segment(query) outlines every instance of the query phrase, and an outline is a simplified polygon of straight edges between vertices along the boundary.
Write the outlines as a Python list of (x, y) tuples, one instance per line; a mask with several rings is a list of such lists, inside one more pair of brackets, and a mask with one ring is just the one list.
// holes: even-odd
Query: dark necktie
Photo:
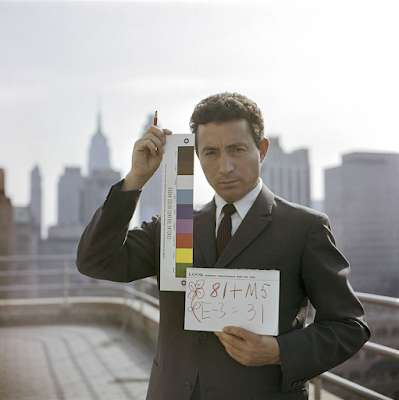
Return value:
[(231, 215), (235, 213), (236, 210), (233, 204), (227, 204), (223, 207), (222, 212), (224, 216), (221, 222), (218, 230), (216, 243), (217, 251), (217, 258), (219, 258), (222, 253), (227, 245), (231, 238)]

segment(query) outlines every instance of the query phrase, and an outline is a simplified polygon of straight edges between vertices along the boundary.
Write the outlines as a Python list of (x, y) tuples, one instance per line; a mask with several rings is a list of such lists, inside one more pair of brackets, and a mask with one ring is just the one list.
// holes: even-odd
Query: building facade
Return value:
[(30, 203), (29, 208), (33, 226), (35, 231), (36, 231), (41, 235), (42, 208), (42, 193), (41, 176), (40, 171), (38, 166), (36, 165), (31, 172), (31, 178), (30, 182), (31, 184)]
[(83, 206), (82, 202), (83, 198), (83, 192), (85, 185), (85, 180), (82, 175), (79, 167), (66, 167), (62, 176), (60, 177), (58, 185), (58, 226), (77, 226), (82, 225), (83, 211)]
[(331, 224), (338, 246), (348, 259), (351, 265), (351, 282), (356, 291), (392, 296), (399, 296), (399, 154), (375, 153), (352, 153), (343, 156), (341, 166), (325, 170), (325, 210), (330, 218)]
[[(9, 256), (13, 254), (14, 244), (14, 232), (13, 209), (11, 201), (6, 195), (5, 184), (5, 171), (0, 168), (0, 256)], [(13, 266), (11, 262), (0, 262), (0, 271), (5, 272), (12, 270)], [(8, 285), (12, 284), (12, 278), (3, 275), (0, 279), (0, 285)], [(0, 298), (7, 298), (8, 294), (0, 293)]]
[(14, 226), (13, 221), (13, 209), (11, 201), (6, 195), (5, 186), (5, 171), (2, 169), (0, 169), (0, 255), (5, 256), (13, 254), (13, 250), (14, 246), (13, 239)]
[(269, 137), (269, 148), (265, 160), (262, 165), (260, 176), (266, 185), (271, 190), (277, 195), (289, 201), (309, 207), (311, 206), (310, 187), (310, 169), (307, 149), (300, 149), (290, 153), (285, 153), (280, 145), (278, 137)]

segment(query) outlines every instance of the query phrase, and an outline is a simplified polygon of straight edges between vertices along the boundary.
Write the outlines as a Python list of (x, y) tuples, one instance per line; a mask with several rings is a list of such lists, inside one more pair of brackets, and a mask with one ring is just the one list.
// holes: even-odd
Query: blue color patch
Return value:
[(193, 190), (177, 190), (177, 204), (193, 204)]

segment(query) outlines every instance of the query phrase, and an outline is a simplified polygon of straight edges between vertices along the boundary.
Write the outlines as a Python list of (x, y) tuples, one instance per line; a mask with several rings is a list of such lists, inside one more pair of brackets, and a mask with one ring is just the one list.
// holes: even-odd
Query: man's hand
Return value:
[(163, 147), (166, 141), (166, 135), (170, 135), (172, 132), (167, 129), (160, 129), (153, 125), (148, 128), (143, 137), (136, 141), (133, 152), (131, 169), (125, 178), (121, 190), (125, 191), (132, 190), (140, 190), (155, 172), (161, 163), (164, 151)]
[(279, 345), (275, 337), (272, 336), (260, 335), (238, 327), (224, 327), (222, 332), (214, 332), (225, 348), (228, 354), (234, 359), (243, 365), (248, 366), (261, 366), (275, 364), (281, 364), (281, 359)]

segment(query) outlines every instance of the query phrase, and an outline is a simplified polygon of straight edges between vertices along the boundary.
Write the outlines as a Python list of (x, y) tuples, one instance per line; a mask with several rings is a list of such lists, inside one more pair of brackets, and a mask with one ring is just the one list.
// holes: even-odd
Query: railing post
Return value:
[(314, 378), (313, 383), (314, 381), (314, 400), (321, 400), (322, 381), (321, 377), (317, 376), (319, 377)]
[(64, 305), (66, 308), (69, 304), (69, 261), (66, 259), (64, 259), (63, 262), (63, 295)]
[[(138, 280), (140, 281), (137, 281), (138, 286), (138, 290), (143, 293), (145, 292), (145, 288), (144, 281), (142, 280)], [(140, 313), (143, 314), (144, 308), (144, 300), (142, 296), (139, 301), (140, 301)]]
[(128, 287), (128, 283), (124, 283), (122, 284), (123, 290), (123, 301), (126, 308), (128, 306), (129, 298)]

